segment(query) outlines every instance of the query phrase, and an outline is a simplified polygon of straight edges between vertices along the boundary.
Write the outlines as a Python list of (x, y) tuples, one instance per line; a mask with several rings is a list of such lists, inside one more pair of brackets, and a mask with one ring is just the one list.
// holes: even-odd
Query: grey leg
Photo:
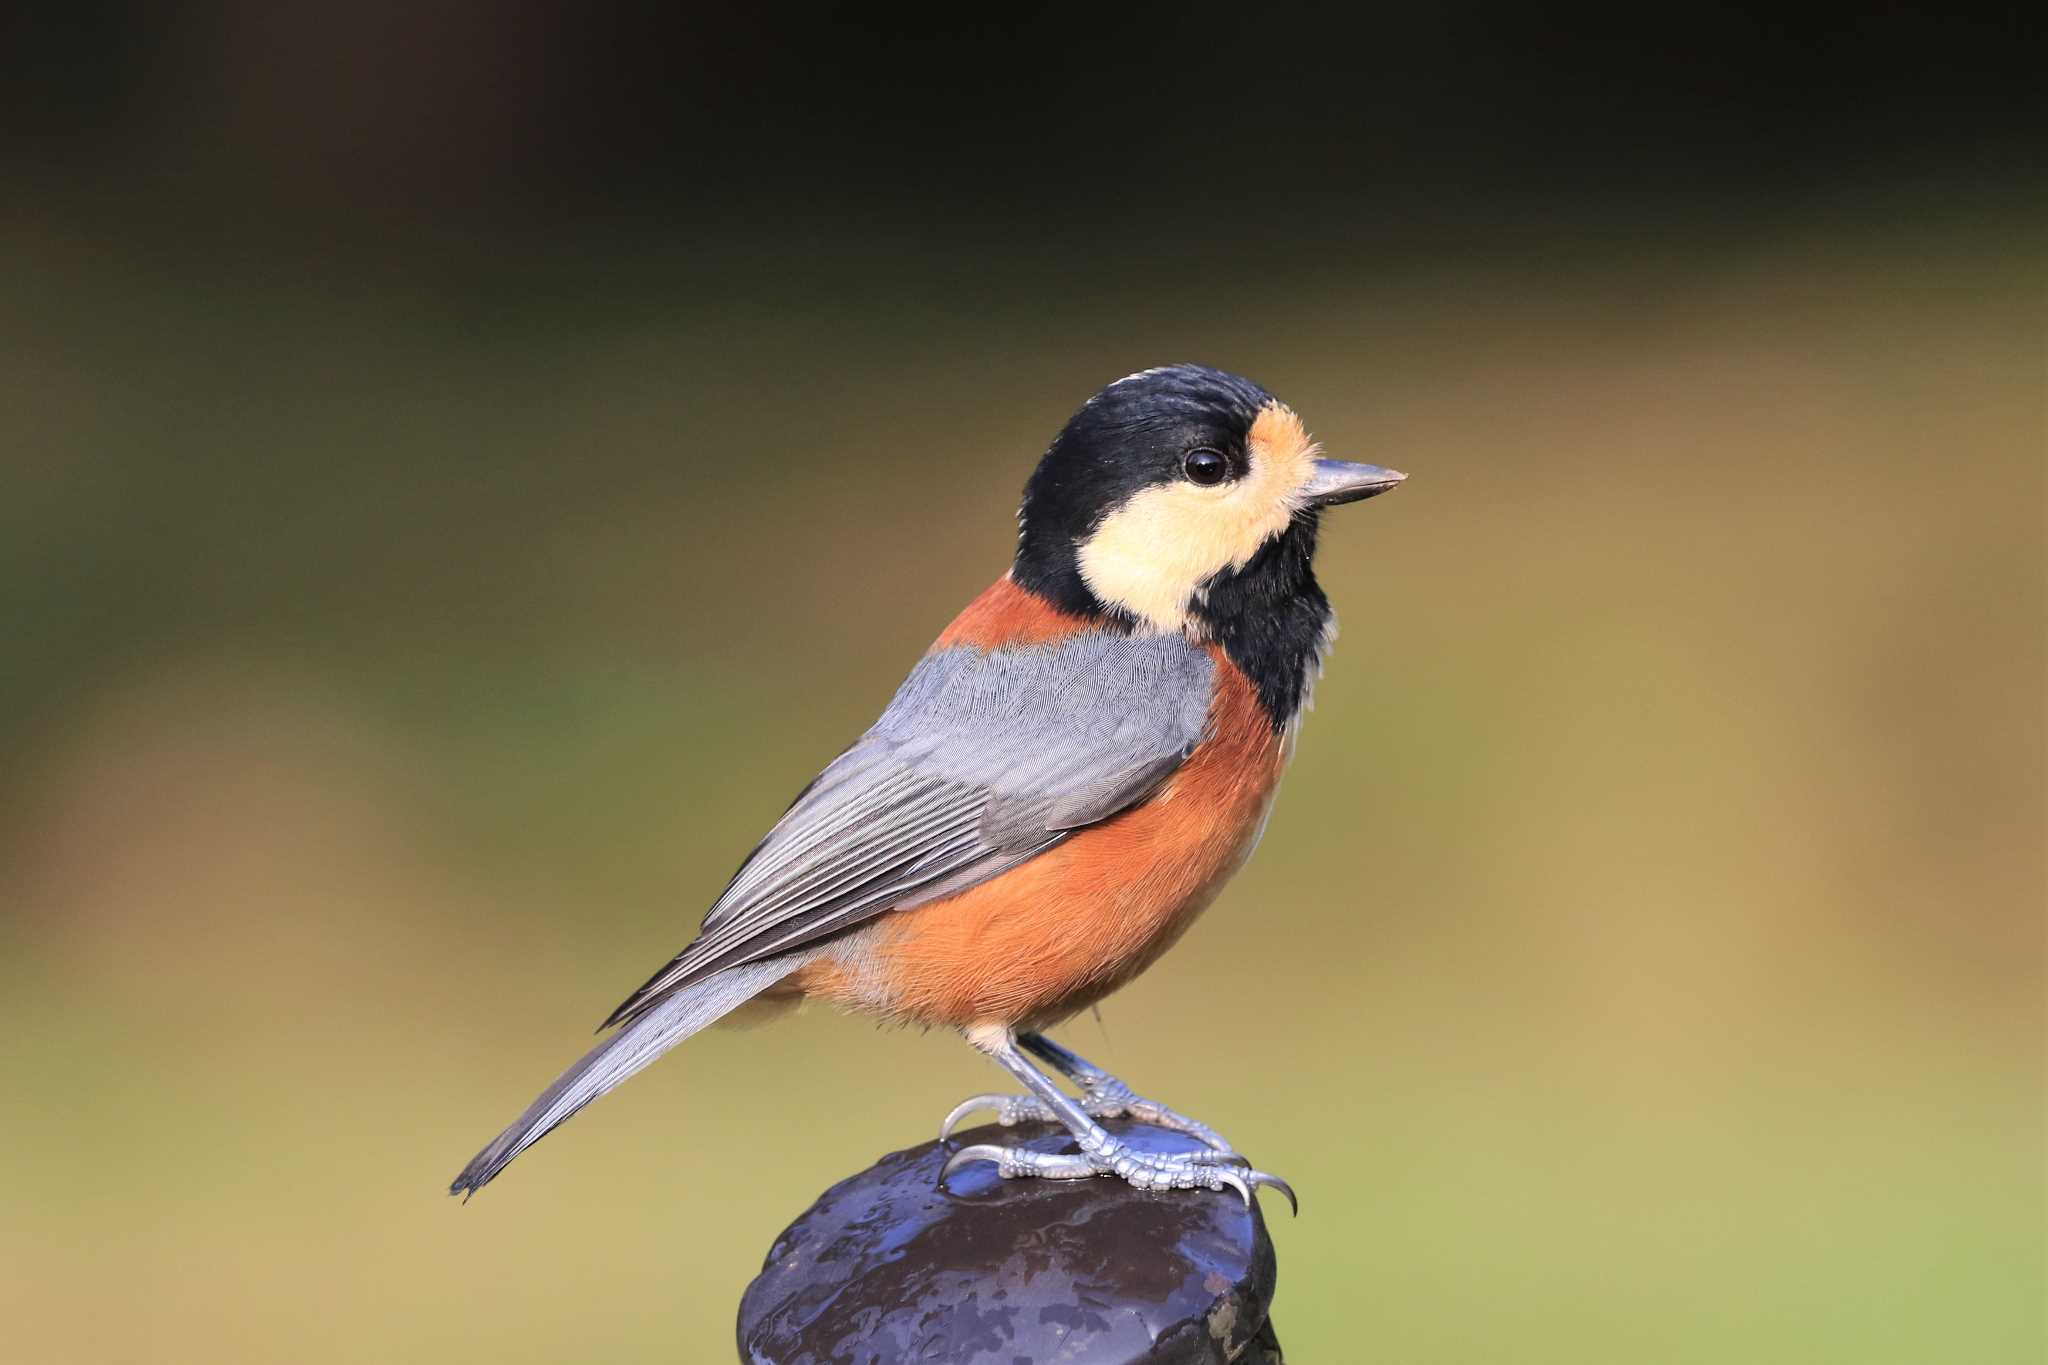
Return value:
[(1253, 1189), (1271, 1185), (1296, 1202), (1291, 1188), (1277, 1177), (1235, 1163), (1242, 1159), (1211, 1151), (1162, 1155), (1143, 1152), (1108, 1132), (1077, 1102), (1028, 1062), (1010, 1029), (988, 1026), (967, 1030), (968, 1040), (1011, 1074), (1075, 1140), (1082, 1150), (1074, 1154), (1041, 1153), (1027, 1148), (977, 1144), (958, 1150), (947, 1162), (941, 1177), (977, 1160), (995, 1161), (1001, 1176), (1071, 1179), (1113, 1175), (1141, 1189), (1234, 1188), (1250, 1204)]
[[(1235, 1156), (1234, 1147), (1212, 1128), (1163, 1105), (1135, 1094), (1125, 1082), (1036, 1031), (1016, 1035), (1017, 1046), (1039, 1058), (1082, 1089), (1081, 1108), (1094, 1119), (1129, 1117), (1158, 1127), (1189, 1134), (1220, 1155)], [(942, 1123), (941, 1140), (945, 1140), (964, 1117), (979, 1110), (994, 1109), (999, 1125), (1010, 1126), (1020, 1122), (1060, 1122), (1058, 1116), (1037, 1096), (993, 1093), (973, 1096), (956, 1106)]]

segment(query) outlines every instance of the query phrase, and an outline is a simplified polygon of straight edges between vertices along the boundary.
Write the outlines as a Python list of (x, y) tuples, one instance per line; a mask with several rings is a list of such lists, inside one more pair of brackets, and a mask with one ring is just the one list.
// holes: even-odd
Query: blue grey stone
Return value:
[[(938, 1189), (939, 1169), (955, 1146), (978, 1141), (1019, 1142), (1049, 1151), (1073, 1150), (1062, 1129), (1022, 1124), (1014, 1129), (983, 1128), (895, 1153), (829, 1189), (779, 1237), (741, 1303), (738, 1334), (741, 1358), (752, 1365), (893, 1365), (926, 1361), (957, 1365), (1120, 1365), (1124, 1362), (1277, 1364), (1281, 1358), (1267, 1321), (1276, 1279), (1275, 1253), (1260, 1212), (1231, 1191), (1138, 1191), (1117, 1180), (1001, 1180), (989, 1164), (970, 1165)], [(1190, 1150), (1191, 1138), (1139, 1124), (1113, 1120), (1108, 1126), (1154, 1152)]]

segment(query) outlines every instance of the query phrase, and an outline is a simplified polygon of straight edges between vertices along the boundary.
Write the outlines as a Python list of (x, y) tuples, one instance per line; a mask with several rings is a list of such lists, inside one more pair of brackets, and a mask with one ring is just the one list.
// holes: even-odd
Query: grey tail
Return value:
[(718, 1020), (789, 974), (795, 964), (786, 957), (738, 965), (679, 989), (650, 1006), (619, 1031), (588, 1052), (541, 1093), (525, 1112), (471, 1160), (450, 1186), (450, 1194), (471, 1195), (497, 1176), (514, 1158), (595, 1099), (643, 1069), (670, 1048)]

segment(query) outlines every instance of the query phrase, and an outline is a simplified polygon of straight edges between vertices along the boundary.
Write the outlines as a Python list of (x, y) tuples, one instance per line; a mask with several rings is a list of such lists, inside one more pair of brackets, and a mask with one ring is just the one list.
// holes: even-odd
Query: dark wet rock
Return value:
[[(1232, 1190), (1140, 1192), (1115, 1179), (1002, 1181), (988, 1162), (965, 1167), (938, 1189), (939, 1172), (951, 1150), (972, 1142), (1019, 1142), (1048, 1151), (1075, 1150), (1064, 1131), (1026, 1124), (1013, 1129), (983, 1128), (890, 1155), (832, 1188), (781, 1235), (741, 1302), (738, 1336), (742, 1360), (755, 1365), (934, 1362), (950, 1365), (1100, 1365), (1240, 1362), (1279, 1365), (1281, 1357), (1267, 1319), (1277, 1277), (1274, 1251), (1262, 1217)], [(1108, 1125), (1152, 1151), (1189, 1150), (1193, 1140), (1136, 1123)]]

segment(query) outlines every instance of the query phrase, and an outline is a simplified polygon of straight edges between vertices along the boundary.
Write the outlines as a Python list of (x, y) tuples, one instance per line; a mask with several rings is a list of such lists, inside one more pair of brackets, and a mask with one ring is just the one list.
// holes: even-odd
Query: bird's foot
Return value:
[(1284, 1179), (1251, 1168), (1239, 1155), (1216, 1151), (1149, 1153), (1106, 1131), (1098, 1130), (1095, 1136), (1077, 1138), (1083, 1149), (1076, 1153), (1047, 1153), (1024, 1147), (975, 1144), (956, 1151), (943, 1166), (941, 1181), (964, 1166), (980, 1160), (994, 1161), (1002, 1178), (1079, 1179), (1112, 1175), (1141, 1190), (1234, 1188), (1249, 1206), (1256, 1188), (1271, 1187), (1281, 1192), (1296, 1212), (1299, 1206), (1293, 1190)]
[[(1217, 1155), (1231, 1159), (1237, 1155), (1231, 1144), (1212, 1128), (1152, 1100), (1138, 1096), (1123, 1082), (1107, 1075), (1084, 1085), (1080, 1105), (1092, 1119), (1127, 1118), (1194, 1137)], [(991, 1093), (973, 1096), (954, 1108), (942, 1123), (940, 1141), (946, 1140), (966, 1115), (985, 1109), (994, 1109), (997, 1123), (1006, 1127), (1022, 1122), (1061, 1123), (1060, 1119), (1045, 1102), (1031, 1095)]]

